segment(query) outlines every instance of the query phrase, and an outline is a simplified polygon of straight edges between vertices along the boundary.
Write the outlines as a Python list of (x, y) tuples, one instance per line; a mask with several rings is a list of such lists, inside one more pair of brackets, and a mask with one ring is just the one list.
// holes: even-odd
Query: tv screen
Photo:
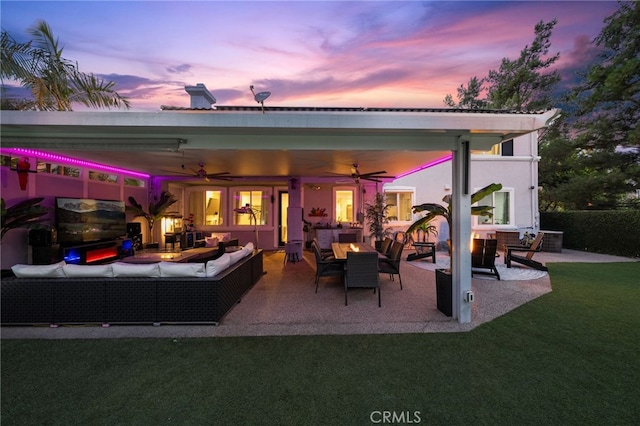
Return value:
[(118, 238), (126, 234), (126, 225), (125, 202), (121, 201), (69, 198), (56, 198), (56, 221), (58, 237), (58, 242), (62, 244), (70, 244), (101, 241)]

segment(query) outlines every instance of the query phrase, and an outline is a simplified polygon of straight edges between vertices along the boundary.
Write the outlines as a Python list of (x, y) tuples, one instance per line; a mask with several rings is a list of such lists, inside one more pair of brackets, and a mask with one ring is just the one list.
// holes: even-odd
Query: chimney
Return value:
[(207, 90), (206, 86), (202, 83), (198, 83), (194, 86), (185, 86), (186, 92), (190, 94), (191, 98), (191, 108), (208, 109), (212, 109), (212, 104), (216, 103), (215, 97)]

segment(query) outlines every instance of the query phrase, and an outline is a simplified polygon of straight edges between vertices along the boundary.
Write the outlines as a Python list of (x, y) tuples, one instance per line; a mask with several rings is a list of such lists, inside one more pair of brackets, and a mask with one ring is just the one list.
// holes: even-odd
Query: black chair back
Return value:
[(378, 252), (347, 252), (346, 266), (344, 283), (345, 285), (345, 305), (348, 305), (347, 296), (348, 288), (372, 288), (378, 292), (378, 305), (381, 306), (379, 273), (378, 272)]
[(340, 233), (338, 236), (338, 242), (341, 243), (353, 243), (357, 242), (357, 234), (353, 233)]

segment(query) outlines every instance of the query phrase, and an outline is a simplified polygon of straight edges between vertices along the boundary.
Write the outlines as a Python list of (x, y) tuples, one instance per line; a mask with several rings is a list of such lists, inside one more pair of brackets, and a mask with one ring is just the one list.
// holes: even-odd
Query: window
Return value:
[(201, 189), (197, 190), (188, 191), (188, 202), (187, 200), (188, 210), (184, 213), (188, 216), (193, 215), (193, 223), (195, 226), (208, 225), (222, 225), (224, 222), (224, 213), (226, 197), (226, 190), (220, 189)]
[(510, 139), (501, 143), (493, 145), (489, 151), (472, 150), (472, 154), (479, 155), (484, 155), (507, 156), (514, 156), (514, 148), (513, 139)]
[(335, 220), (338, 222), (354, 222), (354, 218), (353, 214), (354, 208), (354, 193), (353, 189), (335, 189), (334, 192), (335, 214)]
[(58, 164), (50, 163), (46, 163), (38, 161), (37, 164), (37, 173), (47, 173), (68, 176), (79, 178), (81, 175), (81, 169), (76, 167), (64, 166)]
[(511, 225), (513, 218), (513, 189), (503, 189), (504, 190), (495, 192), (484, 198), (477, 203), (477, 205), (489, 205), (494, 207), (492, 217), (486, 216), (478, 216), (478, 225)]
[(233, 203), (232, 209), (234, 209), (233, 217), (234, 219), (234, 225), (253, 225), (253, 215), (244, 213), (236, 213), (235, 210), (246, 206), (250, 207), (254, 214), (258, 225), (266, 225), (268, 217), (268, 207), (269, 205), (266, 200), (270, 195), (267, 191), (255, 189), (253, 190), (238, 190), (234, 192)]
[(389, 206), (387, 213), (387, 217), (389, 221), (412, 221), (412, 210), (414, 195), (414, 189), (398, 189), (390, 188), (385, 190), (384, 194), (385, 196), (385, 204)]
[(119, 179), (119, 176), (117, 175), (104, 172), (93, 171), (89, 171), (89, 179), (92, 180), (104, 182), (114, 183), (118, 183)]
[(124, 177), (124, 185), (126, 186), (141, 187), (145, 187), (145, 181), (141, 179), (132, 178), (128, 177)]

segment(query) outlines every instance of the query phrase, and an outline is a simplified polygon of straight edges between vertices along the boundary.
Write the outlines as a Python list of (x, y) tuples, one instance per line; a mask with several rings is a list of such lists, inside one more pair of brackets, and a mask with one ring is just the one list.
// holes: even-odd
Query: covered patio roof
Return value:
[[(258, 179), (282, 180), (289, 176), (321, 178), (331, 178), (335, 174), (349, 174), (352, 163), (359, 163), (362, 173), (384, 170), (391, 176), (400, 176), (451, 153), (461, 138), (468, 139), (470, 150), (488, 150), (495, 144), (545, 127), (550, 119), (555, 116), (556, 110), (539, 113), (520, 113), (476, 110), (379, 108), (302, 108), (270, 107), (263, 113), (259, 107), (218, 107), (214, 109), (166, 108), (156, 113), (118, 112), (54, 112), (2, 111), (2, 147), (33, 148), (159, 176), (185, 173), (181, 166), (192, 169), (202, 162), (209, 173), (224, 171), (253, 180)], [(144, 151), (137, 155), (131, 155), (131, 151)]]

